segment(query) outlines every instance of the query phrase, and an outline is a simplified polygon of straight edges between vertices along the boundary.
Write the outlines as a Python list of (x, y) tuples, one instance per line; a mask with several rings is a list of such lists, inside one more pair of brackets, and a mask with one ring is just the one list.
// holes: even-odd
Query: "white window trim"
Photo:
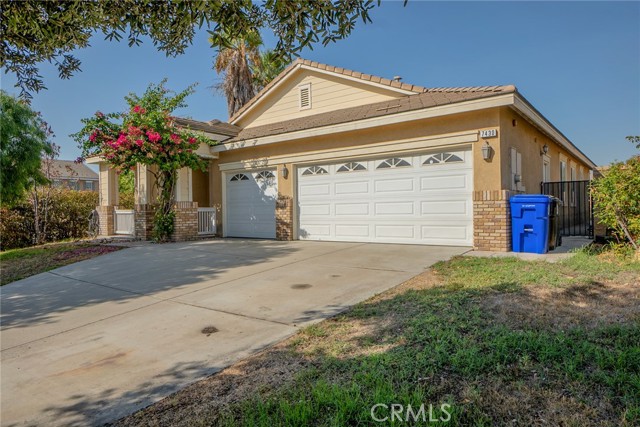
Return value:
[[(542, 179), (543, 182), (550, 182), (551, 180), (551, 160), (550, 156), (544, 154), (543, 158), (543, 162)], [(546, 173), (544, 172), (548, 172), (548, 174)]]
[[(304, 84), (298, 86), (298, 90), (299, 108), (301, 110), (307, 110), (312, 108), (312, 101), (311, 82)], [(305, 88), (308, 92), (308, 105), (303, 107), (302, 102), (302, 93)]]
[(567, 181), (567, 164), (566, 160), (561, 159), (560, 162), (559, 181)]

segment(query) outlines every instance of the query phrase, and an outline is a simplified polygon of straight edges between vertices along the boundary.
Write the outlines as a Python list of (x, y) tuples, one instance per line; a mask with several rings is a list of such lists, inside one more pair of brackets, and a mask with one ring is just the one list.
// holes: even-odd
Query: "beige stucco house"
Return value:
[[(539, 193), (541, 182), (588, 179), (596, 165), (543, 116), (512, 86), (427, 88), (299, 59), (293, 63), (226, 123), (180, 119), (179, 124), (204, 133), (219, 144), (212, 147), (201, 147), (199, 153), (209, 161), (208, 174), (185, 169), (180, 172), (177, 195), (176, 239), (189, 239), (208, 232), (227, 237), (318, 240), (471, 246), (477, 249), (507, 251), (511, 248), (509, 196), (518, 192)], [(149, 236), (153, 195), (148, 172), (141, 166), (137, 171), (137, 204), (129, 231), (144, 239)], [(103, 234), (116, 232), (114, 214), (117, 204), (115, 174), (106, 163), (100, 163), (101, 225)]]

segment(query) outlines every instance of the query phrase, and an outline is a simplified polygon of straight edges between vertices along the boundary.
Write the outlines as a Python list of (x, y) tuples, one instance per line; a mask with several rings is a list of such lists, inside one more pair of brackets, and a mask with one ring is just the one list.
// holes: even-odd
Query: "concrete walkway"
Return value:
[(435, 262), (466, 252), (468, 248), (372, 244), (230, 240), (213, 240), (198, 242), (134, 247), (64, 267), (1, 287), (1, 425), (95, 425), (114, 420), (149, 404), (292, 334), (300, 327), (335, 314), (349, 306), (407, 280)]
[(517, 258), (529, 261), (539, 261), (556, 262), (571, 257), (578, 250), (588, 245), (593, 242), (593, 240), (585, 237), (562, 237), (562, 245), (551, 251), (545, 254), (509, 252), (475, 251), (471, 251), (465, 254), (466, 256), (483, 257), (517, 257)]

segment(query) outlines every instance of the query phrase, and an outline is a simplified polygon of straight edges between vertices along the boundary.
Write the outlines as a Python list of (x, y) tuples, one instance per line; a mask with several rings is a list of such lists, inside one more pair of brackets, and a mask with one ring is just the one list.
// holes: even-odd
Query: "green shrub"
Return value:
[(617, 238), (622, 241), (627, 241), (637, 250), (640, 237), (640, 156), (635, 156), (624, 162), (613, 163), (602, 177), (595, 180), (592, 185), (592, 194), (594, 201), (595, 214), (601, 222), (612, 230)]
[(135, 191), (135, 176), (133, 172), (128, 170), (126, 170), (118, 175), (119, 189), (119, 196), (118, 207), (121, 209), (134, 209), (134, 205), (135, 201), (134, 197)]
[[(98, 204), (98, 193), (90, 191), (75, 191), (64, 188), (54, 188), (50, 189), (38, 189), (41, 201), (45, 198), (44, 192), (49, 190), (49, 208), (46, 223), (46, 230), (43, 237), (42, 242), (50, 242), (71, 239), (79, 239), (87, 236), (88, 228), (88, 217), (91, 212)], [(34, 212), (33, 207), (29, 200), (25, 200), (11, 208), (1, 208), (0, 213), (0, 246), (1, 250), (30, 246), (36, 242)], [(46, 221), (41, 209), (40, 214), (41, 225)]]

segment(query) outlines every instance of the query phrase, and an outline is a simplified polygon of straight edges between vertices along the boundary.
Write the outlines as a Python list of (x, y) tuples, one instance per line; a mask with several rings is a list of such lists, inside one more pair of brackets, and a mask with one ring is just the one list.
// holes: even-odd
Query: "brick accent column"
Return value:
[(151, 240), (153, 231), (153, 222), (155, 211), (155, 206), (148, 204), (135, 204), (135, 236), (142, 240)]
[(511, 216), (509, 199), (513, 192), (506, 190), (500, 190), (496, 191), (475, 191), (473, 195), (474, 223), (474, 250), (507, 252), (512, 250)]
[(276, 240), (287, 241), (293, 240), (293, 201), (291, 197), (285, 196), (279, 196), (276, 202)]
[(193, 240), (198, 237), (198, 202), (178, 201), (180, 202), (176, 202), (175, 209), (174, 231), (173, 238), (174, 241), (182, 241)]
[(107, 206), (97, 206), (96, 210), (98, 213), (99, 229), (99, 235), (104, 236), (112, 236), (115, 232), (114, 225), (114, 212), (115, 206), (105, 205)]

